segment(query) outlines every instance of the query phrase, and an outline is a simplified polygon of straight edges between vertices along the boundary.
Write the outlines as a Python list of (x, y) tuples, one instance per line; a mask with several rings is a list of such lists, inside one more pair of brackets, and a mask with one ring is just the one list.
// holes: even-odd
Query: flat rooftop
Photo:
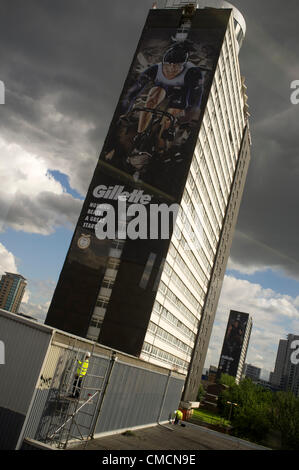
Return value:
[(184, 422), (185, 426), (168, 424), (155, 426), (131, 431), (120, 434), (115, 434), (94, 439), (84, 444), (70, 448), (73, 450), (94, 450), (98, 451), (105, 450), (126, 450), (130, 451), (139, 450), (271, 450), (264, 447), (203, 427)]

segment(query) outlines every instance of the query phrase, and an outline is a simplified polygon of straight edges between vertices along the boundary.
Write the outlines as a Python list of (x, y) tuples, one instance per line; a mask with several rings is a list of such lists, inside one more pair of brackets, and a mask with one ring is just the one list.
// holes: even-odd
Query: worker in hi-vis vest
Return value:
[(177, 410), (176, 409), (175, 414), (174, 424), (179, 424), (180, 422), (183, 418), (183, 414), (181, 410)]
[(89, 364), (90, 353), (88, 351), (85, 356), (85, 357), (84, 361), (77, 360), (78, 365), (75, 378), (73, 385), (72, 397), (77, 398), (79, 398), (80, 393), (81, 389), (82, 381), (87, 372)]

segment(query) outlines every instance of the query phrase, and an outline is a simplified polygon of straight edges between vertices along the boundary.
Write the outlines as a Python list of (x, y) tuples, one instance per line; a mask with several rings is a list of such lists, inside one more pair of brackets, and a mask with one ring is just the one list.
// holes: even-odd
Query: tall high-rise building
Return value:
[(21, 303), (25, 290), (27, 283), (26, 279), (22, 275), (13, 273), (6, 272), (1, 278), (0, 283), (0, 308), (14, 313), (18, 313), (19, 307)]
[(231, 310), (228, 321), (220, 358), (218, 367), (217, 378), (223, 373), (230, 375), (236, 378), (236, 383), (238, 384), (241, 378), (249, 343), (252, 327), (252, 318), (246, 313)]
[(299, 348), (299, 335), (288, 334), (287, 339), (281, 339), (279, 343), (276, 359), (274, 371), (270, 373), (270, 380), (271, 385), (284, 391), (290, 390), (299, 398), (299, 352), (295, 353)]
[(183, 399), (187, 400), (196, 398), (233, 236), (250, 158), (250, 138), (246, 89), (239, 67), (238, 55), (245, 33), (245, 22), (240, 12), (226, 2), (217, 2), (217, 8), (205, 8), (203, 2), (168, 1), (158, 3), (150, 11), (95, 171), (46, 319), (47, 324), (90, 339), (139, 357), (147, 361), (175, 369), (186, 375)]

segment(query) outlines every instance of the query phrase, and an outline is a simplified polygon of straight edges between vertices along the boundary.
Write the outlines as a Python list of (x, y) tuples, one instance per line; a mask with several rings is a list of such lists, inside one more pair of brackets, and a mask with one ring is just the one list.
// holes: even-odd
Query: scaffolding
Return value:
[(93, 355), (93, 350), (89, 359), (89, 365), (86, 373), (83, 377), (80, 386), (76, 382), (76, 371), (78, 367), (78, 361), (82, 361), (87, 352), (76, 348), (76, 342), (72, 347), (65, 350), (65, 351), (58, 361), (45, 409), (46, 410), (39, 431), (39, 439), (48, 444), (59, 449), (65, 449), (72, 443), (80, 441), (85, 443), (92, 438), (97, 421), (105, 391), (112, 368), (115, 357), (100, 358)]

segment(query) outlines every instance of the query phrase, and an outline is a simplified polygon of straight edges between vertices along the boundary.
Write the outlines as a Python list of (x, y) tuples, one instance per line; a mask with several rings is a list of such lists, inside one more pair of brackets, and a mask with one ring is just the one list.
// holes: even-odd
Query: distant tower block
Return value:
[(217, 378), (220, 378), (222, 373), (235, 377), (237, 384), (240, 381), (245, 361), (249, 343), (252, 327), (252, 317), (247, 313), (231, 310), (223, 343), (217, 374)]
[(19, 307), (21, 303), (24, 294), (27, 283), (26, 279), (21, 275), (13, 273), (6, 272), (2, 277), (0, 283), (0, 308), (14, 313), (18, 313)]

